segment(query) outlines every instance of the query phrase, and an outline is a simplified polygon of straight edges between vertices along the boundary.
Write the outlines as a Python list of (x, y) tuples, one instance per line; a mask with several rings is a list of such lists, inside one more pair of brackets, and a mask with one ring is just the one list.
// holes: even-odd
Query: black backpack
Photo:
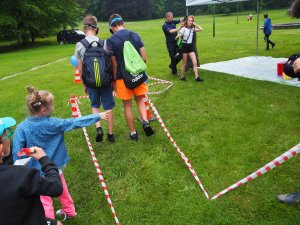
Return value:
[[(82, 78), (83, 82), (86, 87), (91, 88), (110, 87), (112, 78), (112, 67), (108, 55), (104, 49), (104, 43), (103, 39), (98, 41), (100, 42), (94, 41), (90, 43), (85, 39), (83, 39), (79, 42), (87, 49), (83, 57), (83, 61)], [(95, 47), (92, 46), (93, 43), (97, 43), (97, 46)]]
[(294, 78), (300, 78), (300, 72), (299, 72), (295, 74), (293, 67), (293, 65), (294, 61), (300, 57), (300, 53), (296, 53), (298, 54), (294, 54), (289, 57), (287, 61), (284, 65), (284, 73), (288, 76)]

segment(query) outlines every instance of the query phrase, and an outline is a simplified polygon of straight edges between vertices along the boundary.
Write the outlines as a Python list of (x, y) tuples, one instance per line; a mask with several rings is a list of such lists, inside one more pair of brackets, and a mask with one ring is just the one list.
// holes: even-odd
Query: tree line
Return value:
[[(165, 17), (165, 12), (172, 11), (175, 17), (184, 16), (186, 13), (185, 0), (42, 0), (0, 0), (0, 41), (6, 40), (16, 40), (23, 44), (30, 42), (34, 42), (37, 37), (52, 35), (60, 29), (64, 29), (68, 27), (75, 27), (82, 19), (85, 14), (93, 14), (101, 21), (108, 21), (110, 15), (114, 13), (120, 13), (124, 19), (133, 21), (138, 20), (146, 20)], [(214, 9), (212, 5), (194, 6), (189, 8), (189, 14), (197, 15), (206, 14), (211, 14), (215, 9), (215, 13), (220, 13), (229, 14), (235, 12), (238, 6), (239, 11), (245, 11), (254, 12), (256, 8), (256, 4), (257, 0), (251, 0), (246, 2), (218, 4)], [(260, 4), (263, 9), (267, 9), (288, 8), (293, 0), (260, 0)]]

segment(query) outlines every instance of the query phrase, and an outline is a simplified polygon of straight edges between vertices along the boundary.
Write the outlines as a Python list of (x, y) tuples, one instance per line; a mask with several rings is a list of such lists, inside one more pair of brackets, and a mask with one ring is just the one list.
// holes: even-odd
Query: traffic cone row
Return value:
[(81, 83), (81, 80), (78, 67), (76, 65), (75, 70), (75, 78), (74, 82), (77, 83)]
[(78, 116), (78, 114), (76, 106), (76, 101), (75, 96), (72, 96), (71, 101), (72, 112), (72, 116), (73, 118), (77, 118)]

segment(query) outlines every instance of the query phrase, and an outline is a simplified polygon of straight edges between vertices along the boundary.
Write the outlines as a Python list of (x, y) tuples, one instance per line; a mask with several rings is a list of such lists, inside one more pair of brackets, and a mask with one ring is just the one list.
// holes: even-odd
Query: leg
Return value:
[(143, 95), (138, 95), (140, 96), (135, 96), (135, 100), (138, 107), (138, 109), (143, 120), (143, 129), (146, 135), (146, 136), (150, 136), (154, 134), (154, 132), (151, 127), (148, 121), (147, 116), (146, 109), (145, 105), (143, 101)]
[[(99, 114), (100, 113), (100, 109), (98, 108), (92, 108), (92, 113), (95, 114)], [(99, 120), (97, 123), (96, 121), (96, 128), (101, 127), (101, 124)]]
[(71, 217), (75, 217), (77, 214), (75, 208), (74, 203), (68, 190), (66, 182), (63, 174), (60, 175), (63, 186), (63, 191), (62, 195), (58, 197), (61, 203), (62, 207), (62, 211), (66, 213), (67, 216)]
[(169, 66), (172, 71), (173, 76), (174, 75), (177, 75), (177, 68), (176, 66), (179, 61), (175, 59), (177, 58), (175, 56), (177, 52), (176, 49), (177, 51), (177, 46), (176, 42), (168, 42), (167, 45), (168, 50), (170, 59), (171, 59), (170, 65)]
[(195, 79), (199, 78), (198, 77), (198, 72), (197, 61), (196, 57), (195, 52), (191, 52), (190, 51), (189, 56), (191, 60), (193, 65), (193, 68)]
[(187, 53), (183, 53), (182, 57), (181, 72), (181, 79), (184, 80), (185, 74), (185, 68), (187, 60), (187, 56), (188, 54)]
[(132, 101), (131, 99), (129, 100), (121, 100), (123, 101), (123, 105), (124, 109), (125, 117), (127, 124), (130, 130), (130, 132), (131, 132), (135, 131), (134, 124), (134, 120), (132, 110)]
[(143, 96), (134, 96), (136, 104), (137, 104), (138, 110), (141, 116), (141, 119), (145, 121), (147, 121), (147, 116), (145, 104), (143, 100)]
[(45, 213), (45, 215), (46, 217), (54, 220), (55, 218), (53, 203), (53, 202), (51, 198), (52, 197), (46, 196), (42, 196), (41, 194), (40, 199), (41, 200)]
[(266, 50), (269, 50), (269, 35), (266, 35), (265, 33), (265, 39), (264, 37), (266, 45)]

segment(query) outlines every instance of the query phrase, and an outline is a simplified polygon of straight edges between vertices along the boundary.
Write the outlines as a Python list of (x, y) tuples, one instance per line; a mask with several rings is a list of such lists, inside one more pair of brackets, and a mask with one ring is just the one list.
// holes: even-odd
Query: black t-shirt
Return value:
[(122, 74), (121, 74), (119, 66), (124, 64), (123, 50), (124, 42), (128, 40), (129, 40), (129, 35), (131, 35), (130, 38), (131, 44), (134, 46), (138, 53), (140, 53), (140, 48), (144, 47), (144, 43), (142, 41), (140, 36), (136, 33), (132, 31), (124, 29), (122, 29), (113, 34), (110, 38), (107, 39), (107, 50), (109, 51), (109, 55), (111, 56), (115, 56), (116, 57), (117, 65), (117, 75), (116, 79), (122, 79)]

